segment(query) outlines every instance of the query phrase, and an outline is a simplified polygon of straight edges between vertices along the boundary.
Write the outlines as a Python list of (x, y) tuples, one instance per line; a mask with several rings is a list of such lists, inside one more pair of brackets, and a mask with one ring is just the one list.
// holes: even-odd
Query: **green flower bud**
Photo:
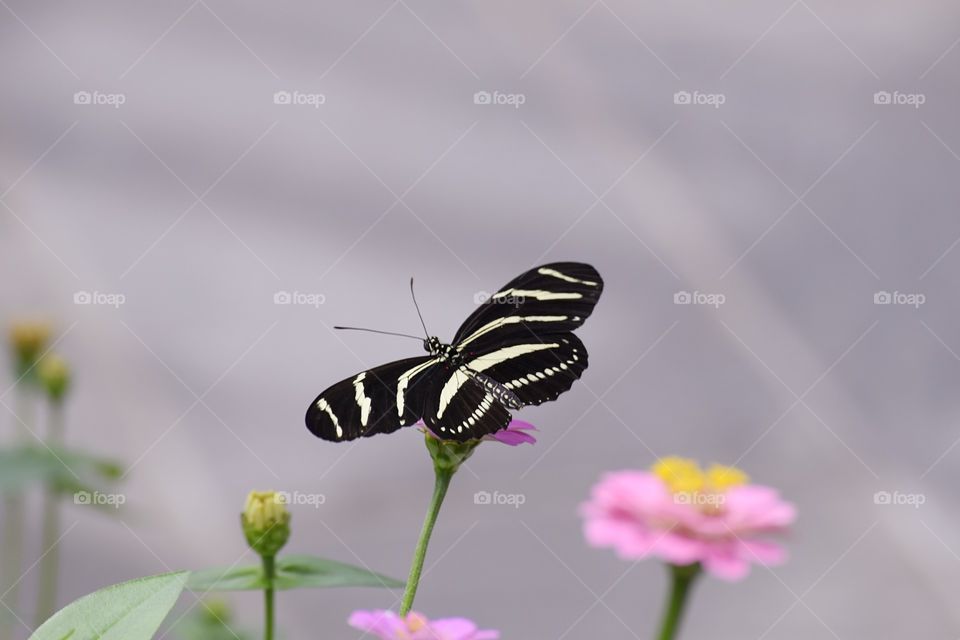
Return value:
[(62, 400), (70, 386), (71, 376), (70, 370), (65, 360), (58, 356), (53, 355), (42, 358), (38, 366), (38, 378), (41, 384), (53, 402), (58, 402)]
[(43, 321), (29, 320), (15, 321), (10, 327), (9, 336), (10, 342), (16, 362), (18, 375), (23, 375), (34, 365), (48, 343), (51, 332), (51, 326)]
[(425, 444), (433, 460), (436, 470), (452, 474), (458, 470), (461, 464), (471, 456), (476, 447), (480, 444), (481, 440), (471, 440), (464, 442), (459, 442), (451, 440), (442, 440), (434, 436), (429, 430), (425, 430)]
[(244, 511), (241, 516), (242, 527), (247, 541), (251, 548), (263, 557), (274, 557), (277, 553), (286, 543), (290, 535), (290, 524), (291, 516), (285, 505), (286, 501), (283, 495), (274, 491), (251, 491), (248, 495)]

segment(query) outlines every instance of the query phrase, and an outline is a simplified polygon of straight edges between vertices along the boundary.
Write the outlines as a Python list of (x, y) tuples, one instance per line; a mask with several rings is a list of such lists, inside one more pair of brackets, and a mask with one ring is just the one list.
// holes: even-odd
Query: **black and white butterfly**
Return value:
[(431, 336), (422, 342), (429, 355), (399, 360), (368, 370), (329, 387), (315, 399), (306, 412), (306, 425), (315, 436), (332, 441), (342, 441), (384, 433), (389, 433), (422, 420), (439, 438), (464, 441), (488, 435), (507, 427), (511, 419), (510, 410), (551, 401), (570, 388), (588, 366), (587, 350), (573, 332), (592, 313), (604, 286), (598, 272), (587, 263), (561, 262), (534, 268), (517, 277), (489, 297), (464, 322), (449, 345)]

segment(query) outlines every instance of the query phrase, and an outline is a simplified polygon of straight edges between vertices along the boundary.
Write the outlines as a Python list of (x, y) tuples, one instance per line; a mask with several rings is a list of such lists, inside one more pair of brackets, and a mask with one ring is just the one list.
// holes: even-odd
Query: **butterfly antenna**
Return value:
[(429, 332), (426, 327), (424, 322), (423, 317), (416, 299), (414, 291), (414, 280), (411, 276), (410, 283), (410, 287), (411, 295), (421, 323), (423, 327), (426, 337), (429, 338), (430, 336)]
[(353, 330), (369, 332), (381, 334), (412, 338), (419, 341), (422, 339), (418, 337), (408, 334), (386, 331), (365, 328), (345, 326), (335, 326), (332, 328), (339, 330)]

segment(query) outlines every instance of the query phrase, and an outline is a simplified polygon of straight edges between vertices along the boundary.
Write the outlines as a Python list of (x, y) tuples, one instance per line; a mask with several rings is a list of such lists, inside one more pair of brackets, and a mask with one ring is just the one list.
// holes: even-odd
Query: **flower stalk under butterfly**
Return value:
[(485, 440), (495, 441), (512, 446), (536, 441), (534, 437), (527, 432), (537, 429), (529, 423), (514, 420), (504, 430), (481, 439), (470, 440), (465, 442), (440, 439), (424, 427), (426, 447), (432, 458), (435, 477), (434, 490), (415, 550), (409, 575), (401, 603), (400, 615), (405, 616), (410, 613), (417, 592), (428, 545), (442, 505), (452, 479), (463, 463), (471, 456), (478, 445)]

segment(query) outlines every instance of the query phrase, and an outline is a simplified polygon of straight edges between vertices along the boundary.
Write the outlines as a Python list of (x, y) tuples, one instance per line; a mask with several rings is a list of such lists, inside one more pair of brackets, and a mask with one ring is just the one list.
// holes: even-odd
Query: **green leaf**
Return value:
[(30, 636), (30, 640), (151, 640), (173, 606), (187, 583), (189, 572), (177, 572), (138, 579), (105, 588), (78, 599), (54, 615)]
[(19, 447), (0, 450), (0, 490), (7, 491), (13, 491), (45, 480), (52, 472), (49, 455), (44, 455), (37, 447)]
[[(314, 556), (304, 555), (279, 556), (276, 563), (276, 575), (274, 585), (277, 590), (287, 590), (299, 588), (367, 587), (400, 588), (404, 586), (403, 582), (362, 568)], [(197, 590), (262, 590), (268, 586), (261, 566), (246, 566), (241, 567), (210, 569), (193, 573), (189, 581), (190, 588)]]
[(50, 449), (40, 446), (29, 445), (0, 450), (0, 491), (17, 491), (38, 483), (59, 482), (76, 482), (78, 477), (86, 477), (105, 480), (117, 480), (122, 474), (122, 468), (116, 462), (82, 452), (66, 449)]
[(192, 572), (188, 585), (191, 590), (202, 591), (216, 590), (221, 591), (256, 590), (266, 589), (267, 585), (261, 566), (244, 566), (240, 567), (214, 568)]
[(278, 558), (276, 584), (280, 590), (304, 587), (320, 588), (333, 587), (389, 587), (401, 588), (405, 586), (404, 582), (358, 567), (310, 555), (291, 555)]
[(81, 476), (88, 472), (104, 480), (112, 481), (120, 479), (123, 474), (123, 466), (116, 461), (81, 451), (68, 449), (54, 449), (52, 453), (43, 448), (52, 456), (59, 457), (58, 464), (64, 473), (73, 476), (64, 466), (71, 468), (77, 474)]

